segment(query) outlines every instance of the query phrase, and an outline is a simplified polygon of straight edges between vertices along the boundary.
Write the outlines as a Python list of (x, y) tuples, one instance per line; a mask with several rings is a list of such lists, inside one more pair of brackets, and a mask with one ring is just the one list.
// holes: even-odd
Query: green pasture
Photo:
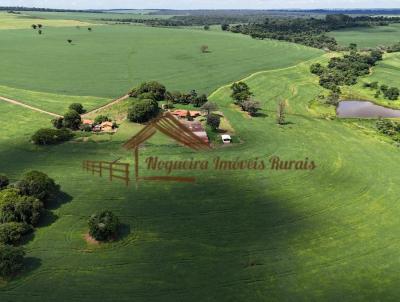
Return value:
[(101, 13), (75, 12), (50, 12), (28, 11), (24, 11), (23, 14), (29, 16), (33, 18), (58, 20), (60, 19), (65, 20), (75, 20), (87, 22), (100, 23), (104, 23), (103, 19), (152, 19), (169, 18), (173, 16), (167, 15), (150, 15), (144, 11), (145, 12), (134, 11), (124, 12), (112, 11), (108, 11)]
[(355, 43), (361, 48), (375, 47), (380, 45), (384, 45), (389, 46), (394, 44), (400, 41), (400, 24), (390, 24), (389, 26), (367, 27), (363, 27), (351, 29), (346, 29), (332, 32), (327, 34), (336, 38), (340, 45), (347, 46), (351, 43)]
[(11, 98), (21, 102), (50, 112), (63, 114), (63, 113), (67, 112), (69, 105), (73, 103), (79, 103), (83, 104), (86, 110), (91, 110), (96, 108), (112, 100), (108, 98), (85, 96), (80, 96), (66, 95), (42, 92), (20, 89), (13, 88), (6, 86), (0, 86), (0, 95), (4, 97)]
[(379, 61), (376, 66), (372, 68), (371, 74), (360, 79), (358, 83), (354, 86), (344, 87), (342, 91), (344, 92), (345, 97), (350, 98), (358, 99), (369, 100), (381, 105), (388, 107), (396, 108), (400, 108), (400, 100), (394, 101), (388, 100), (384, 98), (382, 94), (377, 98), (374, 97), (376, 90), (362, 87), (364, 83), (370, 83), (376, 81), (381, 85), (387, 85), (390, 87), (396, 87), (400, 88), (400, 53), (392, 53), (390, 54), (384, 54), (384, 61)]
[[(54, 177), (66, 194), (26, 246), (28, 254), (27, 268), (22, 275), (0, 287), (0, 301), (6, 301), (209, 301), (398, 301), (400, 297), (398, 287), (400, 266), (398, 233), (400, 208), (398, 203), (400, 175), (397, 167), (399, 149), (376, 134), (370, 121), (327, 120), (310, 107), (311, 100), (324, 91), (318, 84), (318, 78), (308, 72), (310, 62), (278, 70), (259, 73), (246, 80), (263, 109), (259, 117), (250, 118), (231, 103), (229, 87), (222, 88), (210, 97), (217, 102), (243, 143), (206, 152), (193, 152), (158, 134), (140, 149), (141, 175), (158, 175), (164, 172), (148, 172), (144, 161), (147, 156), (157, 156), (161, 159), (213, 159), (219, 156), (225, 159), (257, 159), (265, 161), (267, 168), (262, 171), (203, 171), (177, 172), (173, 175), (197, 176), (196, 184), (172, 183), (141, 183), (127, 187), (117, 181), (112, 182), (81, 170), (81, 161), (87, 159), (132, 162), (132, 155), (120, 146), (141, 127), (133, 124), (123, 124), (119, 132), (106, 141), (71, 142), (51, 147), (36, 147), (28, 143), (30, 133), (48, 122), (48, 117), (0, 102), (0, 172), (8, 174), (15, 180), (27, 169), (39, 169)], [(115, 212), (124, 224), (119, 241), (99, 246), (88, 245), (83, 238), (87, 230), (87, 216), (100, 209), (109, 209)], [(268, 160), (273, 154), (284, 160), (314, 160), (317, 167), (314, 171), (271, 171)], [(287, 126), (277, 126), (275, 120), (276, 104), (281, 98), (288, 101)], [(6, 122), (12, 115), (13, 122)]]
[[(33, 30), (10, 30), (1, 32), (2, 40), (0, 51), (2, 58), (0, 65), (1, 85), (19, 89), (56, 94), (76, 96), (93, 96), (95, 100), (114, 98), (124, 94), (133, 87), (146, 80), (157, 80), (165, 84), (168, 89), (188, 91), (195, 89), (200, 93), (210, 93), (220, 86), (241, 78), (256, 71), (289, 67), (303, 61), (322, 55), (322, 51), (293, 44), (274, 41), (258, 41), (246, 36), (213, 31), (207, 32), (198, 30), (154, 28), (139, 26), (120, 25), (110, 26), (95, 26), (91, 33), (84, 27), (45, 28), (43, 35), (39, 35)], [(60, 113), (65, 107), (61, 100), (58, 110), (56, 104), (51, 108)], [(204, 44), (209, 46), (210, 53), (201, 53), (200, 48)], [(27, 102), (36, 103), (40, 108), (41, 98), (32, 98)], [(71, 45), (67, 42), (68, 38), (73, 41)], [(19, 97), (19, 93), (16, 89), (15, 97)]]

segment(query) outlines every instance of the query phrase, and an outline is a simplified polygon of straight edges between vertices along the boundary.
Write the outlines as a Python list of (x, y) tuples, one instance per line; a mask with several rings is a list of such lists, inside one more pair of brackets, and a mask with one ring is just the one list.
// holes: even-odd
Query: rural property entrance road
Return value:
[[(61, 115), (47, 111), (31, 106), (17, 100), (11, 99), (4, 97), (0, 96), (0, 100), (2, 100), (9, 103), (20, 106), (39, 112), (50, 115), (54, 117), (62, 117)], [(82, 115), (83, 118), (91, 113), (96, 112), (103, 109), (111, 106), (115, 104), (128, 98), (130, 94), (128, 94), (116, 99), (109, 103), (105, 105), (98, 108), (92, 110)]]
[(8, 102), (12, 104), (18, 105), (32, 110), (43, 113), (50, 115), (54, 117), (60, 117), (62, 116), (51, 112), (50, 112), (34, 107), (23, 103), (19, 101), (15, 100), (0, 96), (0, 100), (2, 100)]

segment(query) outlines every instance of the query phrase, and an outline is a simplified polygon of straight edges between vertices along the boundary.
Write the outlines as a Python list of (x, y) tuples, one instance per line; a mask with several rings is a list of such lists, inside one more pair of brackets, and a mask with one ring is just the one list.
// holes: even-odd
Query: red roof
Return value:
[(179, 110), (175, 110), (171, 112), (174, 115), (180, 117), (186, 117), (188, 112), (189, 112), (190, 116), (193, 117), (200, 116), (201, 114), (201, 112), (199, 111), (195, 111), (185, 110), (177, 109)]
[(85, 119), (81, 122), (85, 125), (92, 125), (94, 122), (93, 121), (88, 119)]

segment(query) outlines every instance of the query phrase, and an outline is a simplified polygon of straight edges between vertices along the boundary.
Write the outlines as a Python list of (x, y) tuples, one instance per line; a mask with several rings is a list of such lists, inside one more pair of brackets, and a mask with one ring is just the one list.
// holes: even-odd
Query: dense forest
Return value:
[(340, 29), (356, 27), (381, 26), (385, 26), (391, 23), (400, 22), (400, 17), (383, 17), (359, 16), (353, 17), (342, 14), (331, 14), (322, 19), (313, 18), (305, 19), (298, 18), (294, 19), (275, 19), (267, 18), (263, 22), (259, 22), (230, 26), (229, 30), (236, 33), (240, 33), (252, 36), (254, 38), (263, 39), (267, 38), (287, 41), (323, 49), (337, 50), (339, 47), (336, 41), (333, 37), (329, 37), (324, 34), (327, 32)]

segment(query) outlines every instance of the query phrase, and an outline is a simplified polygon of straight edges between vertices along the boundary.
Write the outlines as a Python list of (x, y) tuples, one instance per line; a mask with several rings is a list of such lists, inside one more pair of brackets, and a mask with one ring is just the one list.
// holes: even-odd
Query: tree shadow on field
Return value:
[(264, 118), (268, 117), (268, 114), (260, 112), (258, 112), (254, 114), (253, 117), (258, 118)]
[[(156, 240), (146, 240), (145, 244), (138, 244), (134, 248), (140, 250), (141, 257), (139, 270), (135, 274), (143, 275), (143, 286), (149, 281), (156, 285), (154, 291), (165, 293), (161, 300), (224, 301), (230, 301), (234, 298), (238, 301), (252, 300), (255, 292), (259, 291), (257, 286), (258, 282), (267, 282), (290, 268), (295, 268), (297, 259), (290, 247), (291, 240), (304, 231), (314, 227), (310, 221), (304, 218), (305, 213), (296, 211), (289, 201), (268, 193), (267, 180), (261, 176), (266, 171), (261, 171), (260, 176), (264, 179), (263, 183), (256, 179), (252, 182), (238, 174), (234, 177), (218, 177), (214, 175), (207, 180), (193, 184), (173, 183), (140, 183), (137, 191), (133, 192), (135, 207), (127, 195), (125, 206), (122, 210), (124, 214), (137, 217), (141, 233), (155, 234)], [(281, 259), (286, 259), (287, 263), (281, 265)]]
[(59, 216), (49, 210), (44, 210), (42, 214), (41, 218), (39, 222), (36, 226), (36, 228), (44, 227), (49, 226), (58, 220)]
[(36, 270), (40, 267), (42, 262), (41, 259), (34, 257), (25, 257), (24, 260), (24, 267), (22, 271), (18, 276), (19, 277), (27, 276), (32, 272)]
[(58, 208), (64, 204), (68, 203), (72, 201), (73, 197), (67, 193), (60, 190), (55, 197), (55, 198), (48, 203), (47, 209), (52, 210), (54, 210)]
[(122, 240), (129, 236), (131, 233), (131, 226), (128, 224), (124, 223), (120, 223), (118, 230), (118, 235), (116, 239), (118, 242), (118, 240)]

